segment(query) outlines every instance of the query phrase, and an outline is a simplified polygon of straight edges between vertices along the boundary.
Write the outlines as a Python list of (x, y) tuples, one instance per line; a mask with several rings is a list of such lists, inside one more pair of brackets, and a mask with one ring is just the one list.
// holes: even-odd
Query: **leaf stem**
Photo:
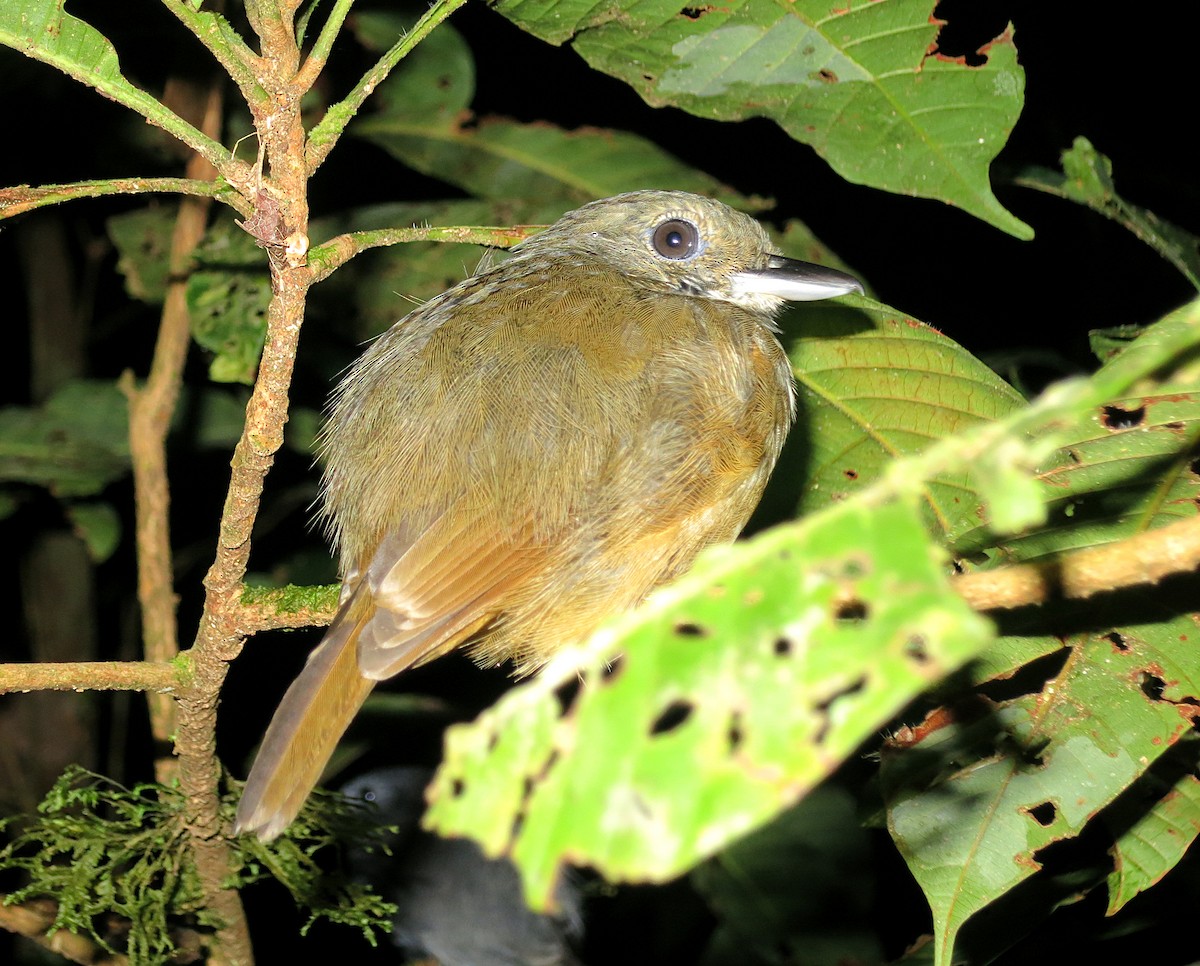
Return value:
[(256, 78), (257, 55), (247, 46), (244, 39), (221, 13), (197, 10), (183, 0), (161, 0), (164, 6), (204, 45), (238, 87), (247, 103), (265, 100), (268, 95)]
[(330, 50), (355, 0), (336, 0), (335, 4), (296, 76), (296, 84), (304, 91), (309, 90), (327, 62)]
[(342, 234), (312, 249), (309, 254), (309, 264), (314, 283), (323, 280), (356, 255), (373, 248), (419, 241), (471, 244), (502, 248), (511, 247), (541, 230), (543, 226), (492, 227), (488, 226), (435, 226), (420, 228), (390, 228)]
[[(340, 102), (330, 106), (323, 118), (310, 132), (306, 152), (306, 162), (310, 176), (318, 169), (339, 139), (345, 128), (366, 99), (406, 55), (436, 27), (467, 0), (437, 0), (413, 27), (395, 43), (363, 77), (347, 97)], [(307, 63), (305, 75), (311, 72)]]
[(22, 185), (0, 189), (0, 219), (9, 218), (37, 208), (82, 198), (121, 194), (172, 193), (205, 198), (212, 198), (230, 206), (245, 216), (251, 213), (251, 204), (233, 187), (223, 179), (207, 180), (162, 177), (152, 178), (123, 178), (34, 186)]

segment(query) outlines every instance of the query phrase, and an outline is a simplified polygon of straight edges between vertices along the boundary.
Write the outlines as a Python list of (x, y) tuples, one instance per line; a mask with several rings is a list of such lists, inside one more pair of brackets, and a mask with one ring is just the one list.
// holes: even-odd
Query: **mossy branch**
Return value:
[(168, 662), (126, 662), (83, 662), (8, 664), (0, 665), (0, 693), (13, 693), (43, 690), (73, 691), (96, 690), (122, 690), (143, 691), (166, 694), (177, 693), (189, 684), (188, 663)]

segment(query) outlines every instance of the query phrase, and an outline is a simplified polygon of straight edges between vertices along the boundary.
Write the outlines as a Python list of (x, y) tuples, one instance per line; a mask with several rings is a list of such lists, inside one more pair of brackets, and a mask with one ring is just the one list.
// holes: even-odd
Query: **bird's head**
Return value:
[(844, 272), (780, 256), (758, 222), (720, 202), (687, 192), (647, 190), (627, 193), (596, 201), (570, 212), (545, 231), (520, 245), (518, 253), (531, 255), (552, 251), (559, 258), (572, 253), (601, 260), (638, 284), (682, 294), (730, 302), (755, 312), (774, 315), (784, 302), (817, 300), (863, 290), (859, 282)]

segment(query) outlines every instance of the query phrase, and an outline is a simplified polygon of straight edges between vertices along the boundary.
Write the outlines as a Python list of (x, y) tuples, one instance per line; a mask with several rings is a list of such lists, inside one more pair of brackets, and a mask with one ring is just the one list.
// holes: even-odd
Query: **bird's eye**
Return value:
[(694, 254), (699, 246), (700, 236), (697, 227), (692, 223), (679, 219), (672, 219), (664, 222), (656, 228), (652, 237), (653, 246), (657, 253), (664, 257), (672, 259), (685, 259)]

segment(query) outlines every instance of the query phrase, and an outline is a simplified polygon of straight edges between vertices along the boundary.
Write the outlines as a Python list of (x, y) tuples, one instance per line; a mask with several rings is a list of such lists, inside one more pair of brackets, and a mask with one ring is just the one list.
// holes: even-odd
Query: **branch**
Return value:
[(215, 199), (248, 216), (252, 210), (251, 204), (235, 189), (223, 180), (196, 180), (185, 178), (124, 178), (48, 185), (35, 187), (23, 185), (0, 189), (0, 219), (8, 218), (41, 207), (81, 198), (119, 194), (172, 193)]
[(19, 935), (68, 960), (88, 966), (127, 966), (129, 959), (124, 955), (105, 951), (92, 939), (72, 933), (65, 929), (54, 929), (56, 918), (51, 908), (52, 904), (49, 900), (38, 899), (12, 905), (4, 904), (5, 896), (0, 893), (0, 927)]
[[(310, 132), (306, 152), (306, 163), (310, 175), (318, 169), (339, 139), (345, 128), (365, 101), (404, 56), (462, 4), (467, 0), (437, 0), (409, 32), (387, 51), (359, 82), (347, 97), (340, 102), (329, 107), (324, 117)], [(307, 62), (302, 76), (309, 77), (322, 65), (314, 61), (312, 67)]]
[[(167, 471), (166, 441), (182, 382), (182, 376), (191, 337), (190, 319), (186, 301), (186, 281), (192, 253), (204, 235), (211, 198), (183, 198), (176, 220), (168, 257), (168, 281), (152, 363), (145, 385), (138, 389), (128, 371), (120, 383), (129, 401), (130, 451), (134, 484), (138, 573), (138, 596), (141, 612), (143, 648), (147, 660), (166, 663), (177, 656), (176, 600), (169, 525), (170, 494)], [(205, 131), (212, 134), (220, 130), (222, 115), (221, 83), (215, 82), (202, 91), (180, 86)], [(172, 699), (153, 693), (148, 696), (152, 735), (158, 749), (167, 749), (176, 730), (176, 705)], [(215, 179), (218, 173), (202, 156), (192, 155), (186, 168), (190, 180)], [(155, 764), (156, 780), (167, 785), (175, 778), (175, 759), (160, 752)]]
[[(265, 478), (283, 438), (291, 379), (310, 276), (304, 257), (308, 219), (304, 142), (299, 96), (292, 96), (299, 56), (291, 26), (292, 5), (289, 0), (253, 0), (245, 8), (261, 42), (260, 83), (272, 96), (265, 102), (250, 103), (261, 151), (250, 193), (256, 206), (244, 227), (268, 250), (273, 295), (267, 311), (267, 331), (258, 374), (247, 408), (245, 422), (231, 462), (231, 477), (222, 516), (214, 561), (206, 576), (204, 610), (190, 655), (194, 672), (193, 685), (180, 694), (177, 742), (180, 787), (186, 798), (185, 825), (208, 909), (223, 925), (216, 935), (216, 960), (243, 965), (253, 961), (249, 933), (239, 895), (229, 884), (231, 868), (228, 817), (222, 813), (215, 735), (219, 694), (231, 661), (242, 648), (240, 601), (249, 554), (252, 525), (257, 514)], [(271, 178), (263, 180), (264, 160)]]
[(1200, 565), (1200, 516), (1195, 516), (1142, 534), (1101, 546), (1080, 550), (1049, 560), (1011, 566), (992, 571), (959, 575), (953, 579), (952, 586), (975, 610), (996, 610), (1045, 603), (1055, 599), (1084, 599), (1103, 592), (1157, 582), (1171, 575), (1195, 571)]
[(324, 626), (331, 621), (337, 610), (340, 584), (319, 586), (302, 586), (290, 585), (280, 588), (244, 588), (240, 604), (240, 631), (247, 636), (269, 630)]
[(176, 693), (188, 685), (190, 678), (185, 665), (174, 662), (64, 662), (60, 663), (0, 664), (0, 693), (22, 692), (40, 690), (78, 691), (93, 690), (129, 690)]
[[(981, 611), (1007, 609), (1050, 602), (1056, 599), (1084, 599), (1098, 594), (1151, 583), (1200, 568), (1200, 515), (1137, 536), (1034, 563), (1012, 565), (985, 572), (961, 574), (953, 578), (950, 585), (974, 609)], [(339, 584), (312, 587), (300, 586), (267, 589), (247, 588), (242, 596), (240, 628), (248, 636), (262, 631), (327, 625), (337, 611)]]
[(491, 247), (508, 248), (539, 232), (545, 226), (488, 227), (484, 226), (451, 226), (451, 227), (395, 228), (356, 232), (340, 235), (312, 249), (309, 253), (309, 267), (314, 284), (324, 279), (356, 255), (373, 248), (417, 241), (426, 241), (482, 245)]

